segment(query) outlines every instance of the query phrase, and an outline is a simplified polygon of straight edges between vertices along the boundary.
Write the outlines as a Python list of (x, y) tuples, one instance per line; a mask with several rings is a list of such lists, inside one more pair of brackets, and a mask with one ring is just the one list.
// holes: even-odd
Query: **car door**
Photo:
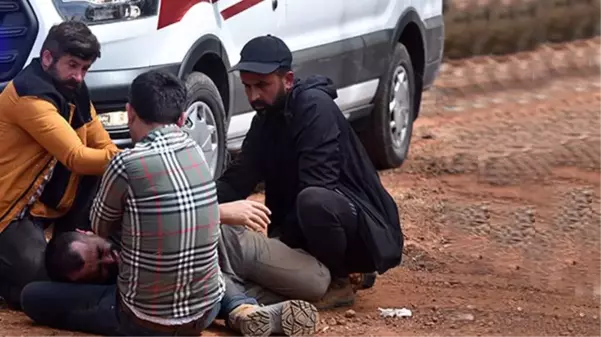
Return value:
[(285, 15), (277, 34), (285, 41), (293, 53), (294, 60), (293, 65), (295, 71), (300, 78), (315, 74), (324, 75), (330, 77), (338, 88), (346, 86), (353, 81), (353, 71), (361, 62), (362, 41), (347, 38), (341, 29), (342, 25), (344, 0), (278, 0), (283, 2), (285, 6)]
[(239, 53), (243, 46), (251, 39), (257, 36), (275, 32), (277, 30), (280, 19), (278, 16), (281, 10), (273, 6), (271, 0), (220, 0), (214, 2), (222, 18), (221, 25), (222, 30), (227, 33), (228, 42), (231, 44), (228, 49), (233, 55), (229, 55), (232, 64), (237, 63), (239, 59)]
[(350, 117), (350, 111), (367, 105), (373, 98), (377, 85), (377, 79), (381, 74), (382, 52), (376, 53), (379, 58), (368, 61), (365, 45), (377, 43), (382, 48), (381, 39), (370, 39), (369, 34), (379, 29), (378, 19), (382, 19), (383, 14), (394, 0), (370, 0), (367, 7), (365, 0), (284, 0), (286, 5), (286, 15), (278, 32), (293, 51), (295, 71), (301, 78), (317, 73), (331, 78), (338, 90), (338, 97), (336, 101), (346, 115)]

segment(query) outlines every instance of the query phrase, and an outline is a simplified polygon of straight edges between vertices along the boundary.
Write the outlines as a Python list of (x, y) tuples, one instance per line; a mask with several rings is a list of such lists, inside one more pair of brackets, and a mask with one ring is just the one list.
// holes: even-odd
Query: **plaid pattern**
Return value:
[(93, 231), (105, 237), (116, 231), (121, 231), (121, 261), (118, 280), (118, 288), (123, 302), (141, 319), (163, 325), (183, 324), (200, 318), (217, 303), (221, 300), (225, 291), (225, 282), (218, 264), (217, 244), (220, 235), (219, 214), (215, 186), (201, 148), (178, 127), (173, 124), (154, 130), (132, 149), (128, 149), (114, 157), (103, 177), (99, 192), (92, 207), (91, 219)]

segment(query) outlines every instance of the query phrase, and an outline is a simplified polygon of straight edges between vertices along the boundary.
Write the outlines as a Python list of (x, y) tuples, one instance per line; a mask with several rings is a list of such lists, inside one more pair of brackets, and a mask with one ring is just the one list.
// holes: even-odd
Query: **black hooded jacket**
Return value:
[(403, 240), (398, 211), (395, 202), (382, 185), (376, 170), (359, 140), (334, 100), (337, 94), (331, 80), (322, 76), (312, 76), (303, 81), (297, 80), (287, 99), (285, 111), (281, 114), (273, 113), (257, 114), (243, 143), (241, 152), (232, 164), (217, 181), (219, 203), (229, 202), (248, 198), (258, 183), (265, 181), (266, 206), (272, 211), (270, 234), (283, 224), (296, 220), (296, 197), (306, 187), (320, 187), (340, 192), (352, 201), (359, 210), (359, 216), (363, 218), (359, 230), (371, 254), (374, 269), (381, 273), (401, 263)]

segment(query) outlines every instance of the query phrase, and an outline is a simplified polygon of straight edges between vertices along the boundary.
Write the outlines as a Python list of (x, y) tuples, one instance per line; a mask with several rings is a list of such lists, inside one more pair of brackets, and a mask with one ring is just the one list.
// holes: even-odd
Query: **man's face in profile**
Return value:
[(114, 283), (117, 277), (120, 258), (117, 250), (106, 240), (96, 235), (91, 234), (85, 236), (82, 240), (76, 241), (71, 244), (71, 249), (75, 252), (80, 255), (84, 262), (82, 268), (68, 276), (73, 282), (106, 284), (107, 283)]

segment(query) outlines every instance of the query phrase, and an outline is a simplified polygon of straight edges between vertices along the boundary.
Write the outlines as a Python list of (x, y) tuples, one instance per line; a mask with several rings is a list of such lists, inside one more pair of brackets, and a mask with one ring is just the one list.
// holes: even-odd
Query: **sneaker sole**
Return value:
[(269, 313), (261, 310), (249, 314), (246, 318), (244, 318), (242, 323), (240, 327), (241, 332), (243, 336), (255, 337), (264, 336), (270, 336), (272, 331), (271, 321)]
[[(316, 328), (319, 318), (318, 311), (314, 306), (307, 302), (298, 300), (292, 300), (283, 303), (281, 314), (282, 331), (285, 336), (303, 336), (312, 335), (316, 332)], [(272, 321), (270, 315), (267, 311), (259, 310), (248, 315), (241, 327), (241, 332), (243, 336), (256, 337), (270, 336), (275, 331), (280, 330), (272, 325)]]
[(313, 305), (307, 302), (298, 300), (292, 300), (285, 303), (282, 312), (282, 325), (283, 331), (286, 336), (304, 336), (313, 335), (316, 331), (316, 327), (319, 320), (319, 316), (317, 308)]

